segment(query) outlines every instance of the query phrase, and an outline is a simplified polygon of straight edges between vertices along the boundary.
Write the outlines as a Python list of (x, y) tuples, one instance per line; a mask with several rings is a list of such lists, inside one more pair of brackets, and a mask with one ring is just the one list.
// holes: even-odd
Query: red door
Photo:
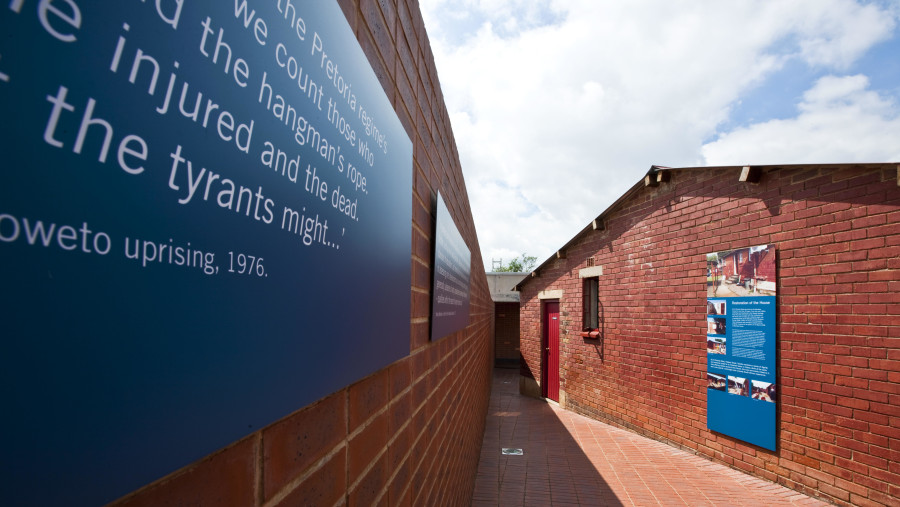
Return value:
[(560, 383), (559, 374), (559, 301), (546, 302), (544, 306), (542, 341), (543, 345), (542, 396), (555, 401), (559, 402), (559, 387)]

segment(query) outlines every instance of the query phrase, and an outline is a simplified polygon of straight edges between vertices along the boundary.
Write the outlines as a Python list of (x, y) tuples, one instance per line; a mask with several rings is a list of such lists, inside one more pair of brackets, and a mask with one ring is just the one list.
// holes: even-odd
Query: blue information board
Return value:
[(707, 255), (707, 422), (710, 429), (771, 450), (776, 450), (777, 399), (776, 342), (776, 310), (775, 247), (770, 245), (718, 252)]
[(432, 307), (431, 339), (436, 340), (468, 326), (469, 316), (471, 254), (450, 213), (440, 193), (438, 192), (434, 240)]
[(0, 320), (0, 378), (5, 413), (0, 426), (0, 505), (100, 505), (149, 483), (409, 354), (412, 144), (336, 2), (246, 1), (209, 2), (157, 1), (13, 0), (0, 6)]

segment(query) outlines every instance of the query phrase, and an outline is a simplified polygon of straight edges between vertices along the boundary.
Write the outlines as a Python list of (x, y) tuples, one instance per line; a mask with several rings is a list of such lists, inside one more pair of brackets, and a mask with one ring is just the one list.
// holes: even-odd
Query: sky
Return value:
[(457, 144), (485, 267), (489, 271), (494, 260), (508, 261), (524, 253), (543, 262), (644, 176), (652, 165), (675, 167), (809, 163), (900, 162), (900, 0), (635, 0), (419, 0)]

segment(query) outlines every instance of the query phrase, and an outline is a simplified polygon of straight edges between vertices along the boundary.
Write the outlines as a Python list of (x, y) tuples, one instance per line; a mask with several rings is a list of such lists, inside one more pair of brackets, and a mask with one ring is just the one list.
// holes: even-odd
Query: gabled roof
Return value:
[[(567, 250), (587, 234), (596, 230), (604, 230), (604, 219), (615, 211), (624, 203), (646, 187), (655, 187), (660, 183), (669, 181), (671, 174), (677, 171), (699, 170), (714, 171), (737, 171), (739, 181), (754, 183), (758, 182), (762, 173), (766, 170), (801, 168), (824, 167), (840, 168), (850, 166), (862, 168), (869, 168), (884, 167), (886, 163), (842, 163), (840, 164), (790, 164), (743, 166), (708, 166), (673, 168), (665, 166), (652, 165), (646, 174), (628, 190), (565, 244), (555, 251), (556, 253), (536, 267), (533, 271), (512, 289), (518, 291), (531, 280), (539, 275), (540, 271), (558, 258), (564, 258)], [(900, 164), (897, 164), (898, 184), (900, 186)], [(891, 162), (887, 164), (894, 165), (898, 163)]]

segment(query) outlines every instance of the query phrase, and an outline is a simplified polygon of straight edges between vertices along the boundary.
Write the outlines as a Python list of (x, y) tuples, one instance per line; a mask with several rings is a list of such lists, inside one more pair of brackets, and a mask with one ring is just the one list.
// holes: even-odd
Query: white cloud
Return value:
[(867, 89), (868, 79), (861, 75), (844, 77), (827, 76), (819, 79), (813, 87), (804, 93), (802, 102), (798, 107), (800, 113), (796, 118), (769, 121), (738, 129), (721, 136), (714, 142), (704, 145), (702, 151), (707, 163), (713, 165), (814, 163), (821, 162), (869, 162), (900, 161), (900, 116), (895, 102)]
[(519, 31), (544, 25), (553, 21), (558, 13), (551, 0), (430, 0), (421, 6), (425, 20), (432, 38), (450, 37), (471, 35), (483, 24), (489, 24), (497, 29), (497, 33), (512, 36), (516, 35)]
[(801, 57), (810, 63), (816, 65), (831, 66), (842, 69), (847, 67), (873, 45), (883, 38), (885, 30), (891, 30), (895, 23), (895, 16), (887, 15), (877, 6), (873, 4), (860, 6), (850, 2), (832, 2), (827, 11), (820, 9), (816, 0), (807, 0), (807, 5), (803, 6), (808, 15), (794, 20), (800, 39)]
[[(850, 0), (800, 0), (791, 2), (652, 0), (633, 2), (585, 0), (554, 0), (546, 2), (483, 0), (444, 1), (420, 0), (460, 153), (486, 267), (494, 257), (509, 258), (524, 251), (544, 260), (644, 175), (650, 165), (692, 166), (737, 149), (728, 132), (704, 147), (703, 142), (716, 135), (738, 100), (792, 60), (803, 62), (812, 68), (840, 71), (847, 68), (874, 44), (891, 36), (898, 16), (872, 4), (860, 5)], [(834, 100), (816, 99), (815, 94), (832, 93), (843, 100), (844, 119), (853, 107), (867, 120), (891, 121), (875, 113), (891, 104), (853, 83), (821, 82), (803, 102), (813, 107), (839, 109)], [(752, 126), (734, 133), (755, 132)]]

